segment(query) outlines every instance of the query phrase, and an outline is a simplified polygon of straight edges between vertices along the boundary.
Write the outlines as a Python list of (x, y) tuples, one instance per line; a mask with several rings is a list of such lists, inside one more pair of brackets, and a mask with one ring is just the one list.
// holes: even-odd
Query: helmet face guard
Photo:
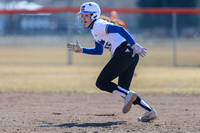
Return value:
[(85, 2), (87, 3), (83, 3), (80, 8), (80, 12), (77, 13), (79, 14), (83, 13), (87, 14), (91, 14), (91, 17), (92, 21), (93, 21), (100, 18), (101, 13), (101, 9), (100, 9), (99, 5), (93, 2)]

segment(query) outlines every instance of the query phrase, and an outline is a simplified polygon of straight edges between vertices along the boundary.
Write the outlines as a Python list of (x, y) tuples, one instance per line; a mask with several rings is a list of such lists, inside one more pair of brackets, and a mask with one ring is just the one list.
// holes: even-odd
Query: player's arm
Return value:
[(141, 46), (137, 43), (136, 43), (132, 37), (128, 32), (127, 30), (126, 30), (121, 26), (109, 24), (108, 26), (107, 24), (107, 31), (105, 31), (109, 34), (110, 33), (118, 33), (129, 42), (130, 45), (133, 46), (134, 50), (135, 48), (136, 53), (138, 53), (141, 57), (142, 55), (142, 57), (146, 55), (146, 48), (145, 48)]
[(77, 53), (82, 53), (94, 55), (101, 55), (103, 52), (103, 47), (99, 42), (98, 44), (95, 40), (95, 47), (91, 48), (82, 48), (79, 42), (77, 41), (76, 40), (76, 44), (72, 43), (68, 43), (67, 46), (67, 47), (69, 51), (73, 51)]
[(82, 53), (94, 55), (101, 55), (103, 52), (103, 46), (99, 43), (95, 41), (95, 47), (91, 48), (82, 48), (83, 52)]
[(129, 33), (126, 31), (128, 30), (126, 30), (121, 26), (109, 24), (108, 26), (107, 24), (107, 33), (118, 33), (129, 42), (132, 47), (135, 43), (136, 43)]

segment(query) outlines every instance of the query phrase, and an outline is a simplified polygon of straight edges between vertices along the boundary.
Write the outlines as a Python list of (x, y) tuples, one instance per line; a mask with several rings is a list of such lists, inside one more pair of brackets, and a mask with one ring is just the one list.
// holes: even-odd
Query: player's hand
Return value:
[(79, 42), (77, 41), (76, 40), (76, 44), (72, 43), (68, 43), (67, 45), (67, 49), (70, 51), (73, 51), (77, 53), (82, 53), (82, 51), (83, 51), (81, 46)]
[(136, 53), (143, 57), (146, 56), (147, 52), (146, 51), (147, 49), (143, 47), (137, 43), (133, 45), (133, 49), (134, 48)]

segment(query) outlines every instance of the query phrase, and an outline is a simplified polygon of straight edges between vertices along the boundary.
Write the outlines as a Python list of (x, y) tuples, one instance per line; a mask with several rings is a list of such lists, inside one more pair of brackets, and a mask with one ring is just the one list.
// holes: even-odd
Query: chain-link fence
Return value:
[[(135, 14), (131, 13), (119, 13), (119, 18), (126, 22), (129, 31), (137, 42), (141, 44), (148, 49), (148, 56), (141, 60), (141, 65), (151, 65), (184, 66), (200, 66), (200, 52), (199, 54), (200, 46), (200, 26), (199, 24), (200, 14), (147, 14), (139, 13)], [(75, 42), (75, 40), (79, 40), (83, 47), (94, 47), (94, 41), (89, 29), (84, 28), (81, 24), (77, 17), (77, 13), (68, 12), (64, 12), (56, 13), (50, 12), (48, 13), (40, 13), (34, 14), (26, 13), (0, 14), (0, 44), (1, 48), (12, 47), (33, 47), (37, 46), (42, 47), (59, 47), (65, 49), (65, 46), (68, 41)], [(88, 62), (84, 64), (94, 64), (96, 65), (105, 63), (104, 59), (108, 58), (109, 59), (111, 55), (106, 52), (102, 59), (96, 56), (93, 57), (84, 55), (80, 58), (86, 58), (79, 61), (80, 55), (73, 55), (67, 53), (67, 50), (62, 50), (63, 54), (61, 54), (67, 58), (62, 58), (63, 60), (61, 64), (79, 64), (86, 62)], [(108, 12), (103, 12), (102, 15), (109, 16)], [(6, 56), (11, 56), (8, 52)], [(45, 50), (43, 55), (40, 56), (45, 56)], [(154, 18), (161, 18), (159, 19)]]

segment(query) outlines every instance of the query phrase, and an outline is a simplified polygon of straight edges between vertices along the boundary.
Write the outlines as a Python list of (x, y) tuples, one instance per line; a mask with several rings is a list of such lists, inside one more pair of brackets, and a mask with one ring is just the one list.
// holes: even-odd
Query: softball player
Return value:
[[(100, 19), (101, 12), (100, 8), (97, 3), (91, 2), (86, 2), (81, 5), (79, 14), (81, 15), (81, 21), (86, 28), (90, 28), (95, 41), (95, 47), (91, 48), (83, 48), (77, 40), (76, 44), (70, 43), (66, 44), (69, 51), (73, 51), (77, 53), (80, 53), (96, 55), (101, 55), (104, 49), (108, 50), (112, 53), (112, 57), (103, 69), (100, 74), (96, 82), (96, 86), (100, 89), (104, 91), (121, 95), (124, 99), (124, 105), (121, 112), (125, 113), (129, 112), (133, 104), (138, 105), (145, 111), (144, 115), (138, 118), (138, 121), (147, 122), (156, 118), (157, 118), (156, 111), (140, 98), (134, 91), (130, 91), (129, 89), (133, 75), (135, 69), (139, 59), (139, 55), (143, 57), (146, 55), (146, 48), (143, 47), (136, 43), (127, 30), (122, 27), (109, 22), (105, 20)], [(113, 83), (112, 80), (118, 77), (118, 84)]]

